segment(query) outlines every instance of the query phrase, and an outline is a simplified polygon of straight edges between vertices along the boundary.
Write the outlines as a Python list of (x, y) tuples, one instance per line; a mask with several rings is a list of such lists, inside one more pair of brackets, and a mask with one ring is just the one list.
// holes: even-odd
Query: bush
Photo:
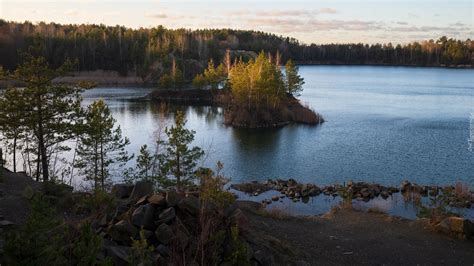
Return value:
[(63, 230), (61, 221), (57, 217), (54, 209), (50, 207), (48, 201), (40, 194), (36, 194), (31, 201), (31, 213), (25, 225), (7, 235), (5, 246), (5, 259), (6, 265), (63, 265), (67, 263), (64, 253), (64, 247), (61, 240), (61, 233)]

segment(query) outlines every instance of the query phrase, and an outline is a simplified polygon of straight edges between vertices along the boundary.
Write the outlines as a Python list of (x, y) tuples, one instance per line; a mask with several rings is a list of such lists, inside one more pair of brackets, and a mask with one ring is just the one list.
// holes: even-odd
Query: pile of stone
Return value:
[(406, 181), (402, 182), (399, 188), (391, 186), (385, 186), (378, 184), (374, 184), (363, 182), (355, 182), (350, 181), (344, 185), (337, 184), (320, 187), (314, 184), (307, 184), (299, 183), (293, 179), (283, 180), (279, 179), (275, 180), (269, 179), (262, 183), (255, 181), (238, 184), (233, 184), (231, 188), (241, 191), (253, 196), (258, 196), (262, 193), (271, 190), (279, 191), (281, 196), (274, 196), (270, 199), (263, 199), (262, 203), (268, 204), (286, 197), (295, 202), (301, 201), (308, 202), (310, 197), (318, 196), (322, 194), (326, 196), (340, 197), (348, 199), (355, 199), (367, 202), (378, 197), (387, 199), (395, 193), (411, 194), (418, 194), (423, 197), (436, 197), (442, 193), (446, 201), (451, 207), (470, 208), (474, 202), (474, 197), (471, 191), (468, 195), (461, 196), (456, 193), (456, 189), (451, 186), (444, 187), (434, 186), (422, 186)]
[[(142, 181), (133, 186), (125, 184), (118, 184), (113, 187), (112, 192), (119, 202), (114, 212), (97, 219), (94, 225), (98, 234), (104, 238), (104, 255), (112, 258), (115, 265), (126, 265), (130, 263), (132, 241), (140, 239), (140, 235), (144, 236), (149, 244), (153, 246), (153, 265), (172, 265), (178, 259), (185, 257), (188, 263), (197, 257), (198, 243), (202, 239), (200, 223), (200, 217), (203, 212), (216, 212), (214, 216), (219, 218), (218, 223), (229, 229), (234, 226), (239, 230), (239, 240), (245, 248), (247, 258), (259, 264), (262, 258), (260, 254), (266, 249), (258, 246), (259, 242), (255, 242), (248, 237), (248, 220), (237, 203), (220, 210), (217, 216), (217, 207), (212, 204), (204, 207), (197, 194), (189, 193), (180, 194), (173, 190), (158, 193), (154, 192), (152, 184)], [(221, 263), (226, 263), (225, 259), (229, 257), (229, 252), (233, 252), (231, 230), (228, 231), (220, 251), (216, 251), (217, 256), (221, 258)], [(216, 234), (219, 228), (211, 228), (209, 238)], [(265, 261), (269, 256), (264, 256)]]

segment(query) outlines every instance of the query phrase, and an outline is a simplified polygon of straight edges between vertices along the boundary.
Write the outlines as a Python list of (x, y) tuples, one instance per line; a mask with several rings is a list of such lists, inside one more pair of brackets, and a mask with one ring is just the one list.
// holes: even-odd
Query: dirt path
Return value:
[(308, 262), (312, 265), (459, 265), (474, 265), (474, 241), (457, 240), (432, 232), (420, 222), (410, 221), (392, 217), (383, 214), (369, 213), (343, 209), (338, 211), (329, 217), (299, 218), (292, 217), (280, 219), (260, 215), (248, 210), (245, 211), (249, 218), (251, 228), (259, 232), (269, 234), (301, 252), (300, 259)]

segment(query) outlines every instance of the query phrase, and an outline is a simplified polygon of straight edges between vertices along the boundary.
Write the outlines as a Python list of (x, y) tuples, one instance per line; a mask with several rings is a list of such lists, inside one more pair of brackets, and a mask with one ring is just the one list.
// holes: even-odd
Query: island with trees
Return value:
[[(313, 125), (323, 123), (324, 119), (308, 107), (302, 105), (296, 98), (303, 89), (304, 80), (298, 73), (298, 68), (290, 58), (285, 65), (283, 72), (281, 68), (281, 55), (277, 52), (275, 56), (261, 52), (256, 58), (245, 61), (241, 58), (232, 58), (230, 51), (228, 49), (223, 61), (217, 67), (211, 59), (203, 73), (196, 75), (192, 83), (192, 89), (175, 89), (182, 86), (182, 78), (179, 73), (172, 68), (170, 74), (165, 74), (166, 84), (162, 84), (162, 89), (156, 90), (150, 94), (149, 98), (170, 103), (205, 104), (220, 106), (224, 108), (224, 123), (233, 127), (254, 128), (278, 127), (293, 123), (300, 123)], [(165, 88), (176, 88), (171, 90)]]

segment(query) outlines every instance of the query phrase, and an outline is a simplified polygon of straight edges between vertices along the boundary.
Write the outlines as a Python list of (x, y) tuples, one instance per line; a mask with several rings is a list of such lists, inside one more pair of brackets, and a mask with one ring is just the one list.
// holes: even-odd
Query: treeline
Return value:
[(59, 67), (66, 59), (77, 60), (76, 70), (95, 70), (99, 69), (119, 71), (123, 75), (131, 72), (151, 80), (158, 80), (162, 73), (170, 70), (174, 62), (188, 81), (202, 71), (209, 59), (219, 62), (224, 58), (226, 49), (231, 49), (233, 57), (253, 57), (262, 50), (275, 54), (280, 51), (283, 62), (291, 58), (298, 63), (321, 64), (376, 64), (430, 66), (457, 66), (474, 65), (474, 42), (470, 40), (458, 40), (442, 37), (437, 40), (431, 40), (403, 45), (385, 44), (343, 44), (309, 45), (300, 43), (295, 39), (262, 32), (225, 29), (193, 30), (181, 29), (167, 29), (162, 26), (151, 28), (132, 29), (121, 26), (111, 26), (87, 24), (75, 25), (64, 25), (53, 23), (42, 23), (34, 24), (30, 22), (19, 23), (0, 20), (0, 65), (9, 70), (15, 69), (20, 61), (18, 51), (23, 50), (40, 37), (44, 45), (43, 55), (53, 67)]

